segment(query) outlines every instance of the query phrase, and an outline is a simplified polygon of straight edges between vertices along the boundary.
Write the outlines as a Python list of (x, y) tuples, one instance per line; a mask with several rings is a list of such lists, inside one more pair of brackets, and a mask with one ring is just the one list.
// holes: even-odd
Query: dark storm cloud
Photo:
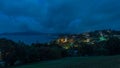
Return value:
[(49, 32), (72, 32), (70, 33), (76, 32), (74, 33), (79, 32), (88, 31), (98, 29), (105, 29), (110, 28), (115, 29), (119, 29), (120, 23), (120, 2), (119, 0), (99, 0), (101, 1), (95, 0), (0, 0), (0, 31), (3, 32), (7, 32), (29, 31)]

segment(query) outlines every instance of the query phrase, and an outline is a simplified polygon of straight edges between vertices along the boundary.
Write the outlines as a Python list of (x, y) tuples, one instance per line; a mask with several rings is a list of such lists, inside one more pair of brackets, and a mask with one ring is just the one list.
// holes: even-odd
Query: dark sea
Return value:
[(12, 40), (16, 42), (22, 41), (23, 42), (27, 44), (36, 43), (49, 43), (49, 42), (54, 40), (59, 36), (55, 36), (43, 35), (0, 35), (0, 38), (6, 38), (10, 40)]

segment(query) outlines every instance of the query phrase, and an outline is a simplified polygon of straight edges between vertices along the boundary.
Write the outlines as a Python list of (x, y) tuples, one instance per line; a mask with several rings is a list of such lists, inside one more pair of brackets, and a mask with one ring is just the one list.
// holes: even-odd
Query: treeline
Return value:
[(80, 43), (78, 47), (72, 47), (69, 49), (65, 49), (63, 48), (59, 45), (54, 43), (46, 44), (34, 43), (30, 45), (27, 45), (22, 42), (17, 43), (11, 40), (5, 39), (0, 39), (0, 52), (1, 66), (5, 66), (5, 67), (17, 65), (21, 65), (29, 63), (37, 62), (47, 60), (59, 59), (61, 58), (73, 56), (98, 56), (105, 55), (103, 56), (114, 55), (119, 55), (120, 53), (120, 39), (116, 37), (112, 37), (110, 38), (108, 39), (110, 40), (98, 42), (94, 44)]
[(1, 58), (0, 56), (1, 61), (0, 62), (1, 62), (1, 66), (8, 66), (6, 67), (16, 65), (21, 65), (29, 63), (42, 61), (45, 60), (49, 60), (58, 59), (62, 58), (66, 56), (65, 49), (62, 48), (56, 45), (48, 44), (50, 45), (46, 44), (34, 43), (30, 45), (27, 45), (22, 42), (16, 43), (14, 41), (3, 38), (4, 39), (0, 39), (0, 54)]

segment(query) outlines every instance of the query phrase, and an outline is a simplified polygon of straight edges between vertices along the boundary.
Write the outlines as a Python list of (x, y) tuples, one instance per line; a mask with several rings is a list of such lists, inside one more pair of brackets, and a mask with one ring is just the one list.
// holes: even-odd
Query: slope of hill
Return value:
[(39, 63), (28, 65), (27, 65), (16, 67), (13, 68), (120, 68), (120, 56), (101, 56), (97, 57), (77, 57), (65, 58), (60, 60), (48, 61), (44, 61)]
[(12, 33), (4, 33), (0, 34), (1, 35), (43, 35), (47, 33), (34, 32), (14, 32)]

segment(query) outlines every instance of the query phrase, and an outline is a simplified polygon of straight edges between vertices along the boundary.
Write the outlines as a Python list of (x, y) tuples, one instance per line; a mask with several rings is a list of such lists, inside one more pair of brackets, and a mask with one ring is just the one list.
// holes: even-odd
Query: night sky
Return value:
[(33, 31), (49, 33), (77, 33), (89, 31), (93, 30), (108, 29), (114, 29), (119, 30), (120, 28), (120, 0), (0, 0), (0, 33), (9, 32), (22, 32)]

